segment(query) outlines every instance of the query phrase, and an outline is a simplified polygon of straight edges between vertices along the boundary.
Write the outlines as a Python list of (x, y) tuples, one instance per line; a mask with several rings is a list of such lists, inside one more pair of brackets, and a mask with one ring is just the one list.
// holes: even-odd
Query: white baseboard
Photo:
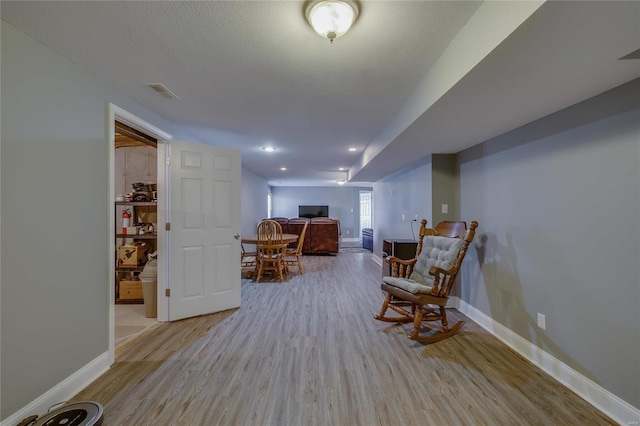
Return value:
[(108, 358), (108, 352), (105, 352), (93, 360), (58, 384), (24, 407), (7, 418), (0, 422), (0, 426), (14, 426), (24, 419), (30, 416), (35, 415), (41, 416), (47, 413), (48, 409), (52, 406), (61, 402), (68, 400), (92, 382), (109, 368)]
[(466, 302), (456, 297), (459, 310), (529, 361), (570, 389), (581, 397), (617, 422), (622, 425), (640, 425), (640, 409), (633, 406), (571, 368), (493, 319)]
[(382, 257), (379, 256), (375, 254), (372, 254), (372, 260), (376, 263), (381, 267), (382, 267)]

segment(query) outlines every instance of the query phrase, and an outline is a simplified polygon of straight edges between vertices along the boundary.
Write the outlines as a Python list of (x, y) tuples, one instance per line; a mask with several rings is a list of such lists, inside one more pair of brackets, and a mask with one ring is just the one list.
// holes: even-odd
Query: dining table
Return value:
[[(257, 233), (252, 235), (246, 235), (241, 237), (241, 239), (242, 243), (247, 244), (258, 244), (258, 237)], [(296, 234), (283, 234), (283, 241), (284, 243), (289, 244), (297, 241), (299, 236)]]
[[(245, 235), (241, 237), (241, 242), (244, 244), (249, 244), (258, 245), (258, 234), (252, 234), (250, 235)], [(282, 238), (284, 244), (289, 244), (297, 241), (299, 237), (297, 234), (290, 234), (286, 233), (288, 234), (283, 234)], [(256, 261), (256, 268), (252, 271), (248, 271), (246, 274), (247, 278), (251, 278), (257, 276), (257, 268), (258, 266)]]

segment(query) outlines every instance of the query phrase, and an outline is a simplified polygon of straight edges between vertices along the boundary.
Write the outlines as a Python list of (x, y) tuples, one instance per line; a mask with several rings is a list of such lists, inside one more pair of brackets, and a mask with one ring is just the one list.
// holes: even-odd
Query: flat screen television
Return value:
[(328, 212), (329, 214), (329, 207), (326, 205), (299, 205), (299, 212), (298, 216), (307, 218), (322, 217), (329, 217)]

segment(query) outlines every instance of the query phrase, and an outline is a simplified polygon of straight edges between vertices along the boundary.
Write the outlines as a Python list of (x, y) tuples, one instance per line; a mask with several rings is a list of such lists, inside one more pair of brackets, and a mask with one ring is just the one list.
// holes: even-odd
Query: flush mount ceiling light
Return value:
[(359, 13), (359, 4), (358, 0), (307, 0), (305, 7), (305, 15), (308, 21), (314, 29), (319, 35), (328, 39), (333, 43), (333, 40), (341, 36), (348, 31), (357, 18)]
[(265, 151), (266, 152), (272, 152), (276, 151), (276, 148), (272, 146), (266, 146), (261, 149)]
[(342, 179), (340, 179), (336, 181), (338, 184), (339, 185), (344, 185), (346, 182), (346, 180)]

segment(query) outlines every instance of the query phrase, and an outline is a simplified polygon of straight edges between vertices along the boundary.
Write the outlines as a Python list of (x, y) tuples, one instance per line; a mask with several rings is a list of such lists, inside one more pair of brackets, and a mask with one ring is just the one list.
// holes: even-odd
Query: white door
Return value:
[(169, 215), (170, 229), (168, 233), (169, 261), (169, 317), (170, 321), (239, 307), (241, 299), (240, 279), (240, 191), (240, 152), (234, 149), (172, 140), (170, 144), (170, 162)]

